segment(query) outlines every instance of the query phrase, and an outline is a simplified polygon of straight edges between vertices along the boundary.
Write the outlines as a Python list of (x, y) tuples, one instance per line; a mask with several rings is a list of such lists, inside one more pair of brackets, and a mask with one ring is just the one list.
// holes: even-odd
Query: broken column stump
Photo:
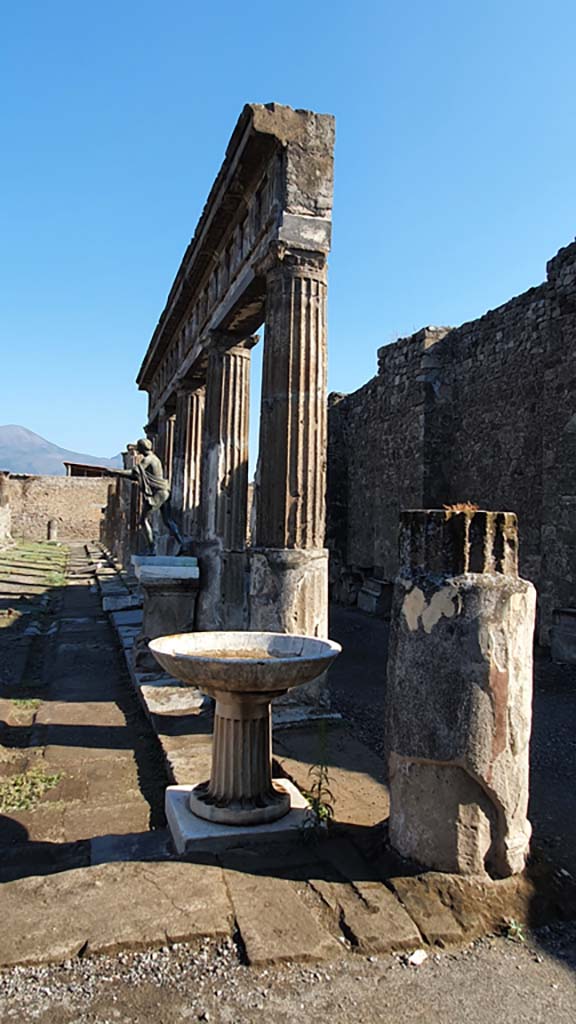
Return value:
[(391, 643), (389, 656), (386, 730), (391, 796), (390, 837), (393, 847), (404, 856), (438, 871), (506, 877), (524, 869), (531, 831), (527, 817), (532, 691), (532, 654), (536, 593), (533, 585), (517, 576), (517, 518), (510, 512), (421, 510), (402, 512), (400, 530), (400, 571), (395, 586)]

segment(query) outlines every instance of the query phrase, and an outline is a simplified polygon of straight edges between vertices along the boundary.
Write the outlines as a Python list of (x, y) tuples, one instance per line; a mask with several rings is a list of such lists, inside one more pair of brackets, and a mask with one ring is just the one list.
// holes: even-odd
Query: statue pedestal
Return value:
[(189, 557), (147, 556), (133, 555), (132, 562), (143, 597), (143, 618), (142, 629), (134, 644), (133, 659), (134, 668), (139, 671), (154, 670), (158, 665), (148, 649), (148, 642), (157, 637), (194, 631), (196, 603), (199, 584), (199, 571), (197, 559)]

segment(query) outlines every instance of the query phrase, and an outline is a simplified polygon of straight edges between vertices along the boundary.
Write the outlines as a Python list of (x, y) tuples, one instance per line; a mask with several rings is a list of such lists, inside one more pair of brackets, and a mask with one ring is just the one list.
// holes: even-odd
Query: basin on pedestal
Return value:
[(216, 700), (213, 739), (211, 778), (193, 788), (190, 798), (190, 810), (201, 818), (229, 825), (258, 825), (277, 820), (290, 811), (290, 802), (288, 794), (271, 779), (271, 700), (295, 686), (311, 681), (325, 671), (341, 651), (340, 645), (332, 641), (291, 634), (229, 631), (178, 634), (156, 638), (148, 647), (165, 670), (183, 683), (198, 687)]

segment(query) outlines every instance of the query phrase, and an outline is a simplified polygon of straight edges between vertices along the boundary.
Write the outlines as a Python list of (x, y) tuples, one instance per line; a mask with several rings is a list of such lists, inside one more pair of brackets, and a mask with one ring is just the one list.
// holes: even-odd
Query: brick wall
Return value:
[(379, 351), (379, 373), (360, 390), (339, 400), (329, 414), (328, 541), (338, 562), (350, 572), (393, 579), (397, 569), (396, 538), (400, 507), (435, 507), (469, 499), (484, 508), (515, 511), (519, 517), (521, 573), (535, 583), (540, 593), (541, 638), (545, 640), (554, 607), (576, 604), (576, 243), (560, 251), (548, 265), (547, 281), (473, 322), (452, 330), (429, 328)]
[(109, 480), (105, 478), (88, 478), (11, 475), (8, 479), (8, 501), (11, 513), (13, 536), (36, 540), (46, 539), (48, 521), (52, 519), (57, 522), (59, 539), (98, 538), (102, 516), (102, 509), (106, 503)]

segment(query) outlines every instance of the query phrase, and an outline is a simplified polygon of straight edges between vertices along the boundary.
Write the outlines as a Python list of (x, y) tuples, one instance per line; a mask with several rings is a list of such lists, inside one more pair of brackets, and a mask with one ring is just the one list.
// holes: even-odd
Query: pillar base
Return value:
[(276, 821), (290, 812), (290, 796), (279, 784), (272, 782), (269, 791), (260, 800), (260, 806), (253, 800), (235, 800), (223, 805), (215, 803), (209, 792), (210, 782), (206, 781), (193, 787), (190, 793), (188, 805), (193, 814), (207, 821), (234, 826), (252, 826), (265, 824)]
[(148, 642), (161, 636), (194, 631), (196, 602), (199, 582), (196, 559), (155, 556), (133, 556), (133, 561), (143, 598), (143, 618), (141, 631), (135, 641), (133, 653), (133, 665), (137, 670), (156, 669), (157, 663), (148, 650)]
[(246, 551), (231, 551), (224, 549), (218, 540), (198, 541), (194, 546), (199, 558), (203, 582), (198, 601), (197, 627), (200, 631), (243, 630), (247, 628), (248, 617), (247, 604), (247, 574), (248, 560)]
[(309, 804), (294, 784), (287, 779), (276, 779), (273, 786), (283, 790), (289, 799), (289, 811), (280, 819), (257, 825), (228, 825), (204, 819), (191, 812), (189, 804), (190, 794), (198, 787), (182, 785), (167, 787), (165, 801), (166, 816), (173, 844), (179, 855), (193, 855), (199, 853), (218, 853), (226, 849), (278, 841), (284, 843), (291, 839), (301, 842), (301, 831), (309, 813)]
[[(324, 549), (286, 549), (256, 548), (250, 552), (250, 585), (249, 602), (250, 630), (295, 633), (324, 639), (328, 634), (328, 551)], [(296, 688), (275, 702), (275, 706), (286, 704), (308, 705), (329, 708), (329, 699), (325, 674), (312, 682)]]

